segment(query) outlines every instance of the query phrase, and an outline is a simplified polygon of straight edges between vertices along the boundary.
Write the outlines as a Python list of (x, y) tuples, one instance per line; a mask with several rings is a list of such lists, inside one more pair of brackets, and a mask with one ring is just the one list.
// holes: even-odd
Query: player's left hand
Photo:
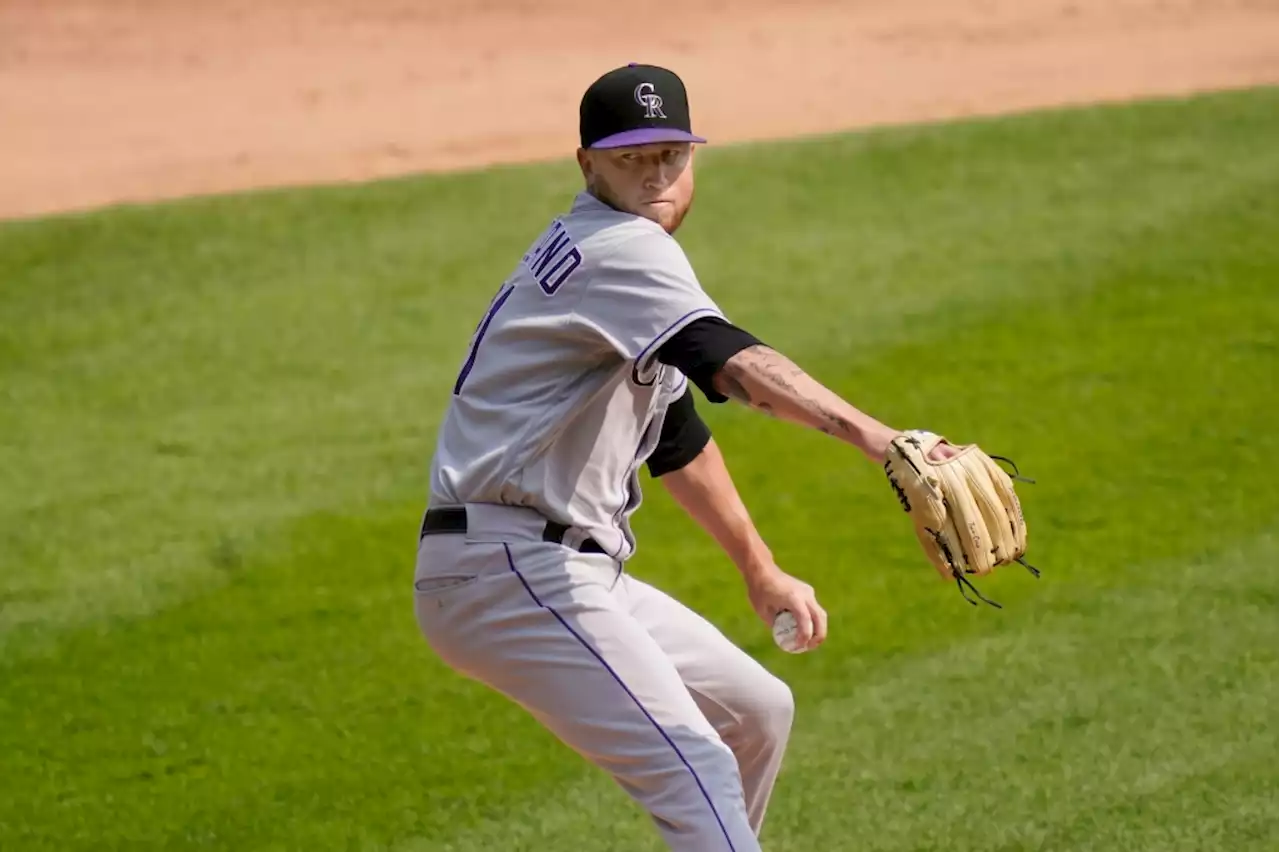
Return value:
[(748, 596), (755, 612), (771, 628), (777, 615), (784, 610), (791, 612), (797, 620), (797, 639), (805, 650), (811, 650), (822, 644), (827, 636), (827, 613), (818, 603), (812, 586), (774, 566), (748, 580)]
[(943, 461), (955, 457), (962, 450), (944, 439), (929, 451), (928, 458), (933, 461)]
[[(983, 576), (1004, 565), (1018, 562), (1038, 578), (1040, 572), (1023, 558), (1027, 547), (1027, 524), (1012, 480), (1033, 481), (1021, 476), (1012, 461), (1002, 456), (991, 456), (975, 444), (956, 447), (935, 433), (919, 430), (899, 434), (891, 443), (884, 467), (889, 483), (910, 520), (923, 551), (943, 579), (954, 580), (969, 604), (977, 604), (968, 592), (996, 607), (1000, 605), (981, 595), (967, 575)], [(999, 459), (1014, 468), (1011, 474), (995, 462)]]

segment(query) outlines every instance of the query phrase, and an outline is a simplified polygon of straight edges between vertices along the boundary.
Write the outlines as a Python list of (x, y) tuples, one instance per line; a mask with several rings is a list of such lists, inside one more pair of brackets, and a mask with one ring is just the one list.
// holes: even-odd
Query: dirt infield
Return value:
[(0, 217), (18, 217), (132, 201), (273, 185), (369, 179), (388, 175), (567, 155), (576, 144), (576, 107), (581, 91), (599, 72), (631, 60), (671, 65), (690, 86), (695, 125), (714, 142), (781, 137), (867, 125), (1277, 82), (1277, 14), (1275, 0), (868, 0), (784, 2), (699, 0), (659, 7), (574, 0), (297, 0), (277, 4), (248, 0), (0, 0)]

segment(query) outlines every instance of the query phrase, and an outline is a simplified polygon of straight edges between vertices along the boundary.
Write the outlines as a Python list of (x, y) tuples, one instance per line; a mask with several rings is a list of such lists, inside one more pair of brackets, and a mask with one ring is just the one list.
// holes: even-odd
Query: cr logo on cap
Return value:
[(635, 88), (634, 95), (636, 102), (645, 108), (644, 118), (648, 119), (661, 118), (668, 118), (662, 110), (663, 98), (656, 93), (654, 84), (647, 82), (642, 82)]

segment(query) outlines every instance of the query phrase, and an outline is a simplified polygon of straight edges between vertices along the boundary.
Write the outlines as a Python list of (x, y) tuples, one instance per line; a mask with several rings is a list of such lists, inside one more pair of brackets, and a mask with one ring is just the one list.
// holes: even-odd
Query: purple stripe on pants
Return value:
[(510, 569), (517, 577), (535, 603), (552, 614), (567, 631), (590, 653), (595, 657), (664, 739), (671, 747), (681, 762), (689, 771), (716, 819), (731, 852), (735, 850), (726, 828), (702, 781), (677, 745), (643, 705), (621, 678), (596, 649), (591, 646), (556, 610), (542, 602), (516, 567), (509, 546), (503, 543)]

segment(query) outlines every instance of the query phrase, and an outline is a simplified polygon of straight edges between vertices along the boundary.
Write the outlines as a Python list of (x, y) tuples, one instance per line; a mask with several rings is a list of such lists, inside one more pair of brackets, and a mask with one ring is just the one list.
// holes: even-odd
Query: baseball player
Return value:
[[(826, 639), (829, 619), (810, 585), (779, 568), (744, 507), (711, 433), (696, 411), (694, 389), (712, 404), (730, 400), (843, 440), (879, 465), (898, 432), (859, 411), (729, 319), (705, 291), (674, 238), (693, 201), (695, 145), (685, 87), (675, 73), (659, 67), (634, 64), (608, 72), (587, 89), (580, 104), (580, 165), (586, 188), (529, 246), (480, 319), (453, 385), (451, 400), (437, 439), (415, 570), (416, 617), (428, 645), (453, 669), (509, 697), (573, 749), (611, 775), (647, 812), (671, 849), (691, 852), (760, 850), (758, 836), (792, 726), (793, 701), (790, 689), (695, 612), (625, 570), (637, 546), (629, 521), (641, 502), (639, 470), (644, 465), (737, 566), (750, 605), (767, 625), (783, 612), (794, 614), (800, 649), (814, 649)], [(942, 441), (932, 457), (946, 458), (955, 448)]]

